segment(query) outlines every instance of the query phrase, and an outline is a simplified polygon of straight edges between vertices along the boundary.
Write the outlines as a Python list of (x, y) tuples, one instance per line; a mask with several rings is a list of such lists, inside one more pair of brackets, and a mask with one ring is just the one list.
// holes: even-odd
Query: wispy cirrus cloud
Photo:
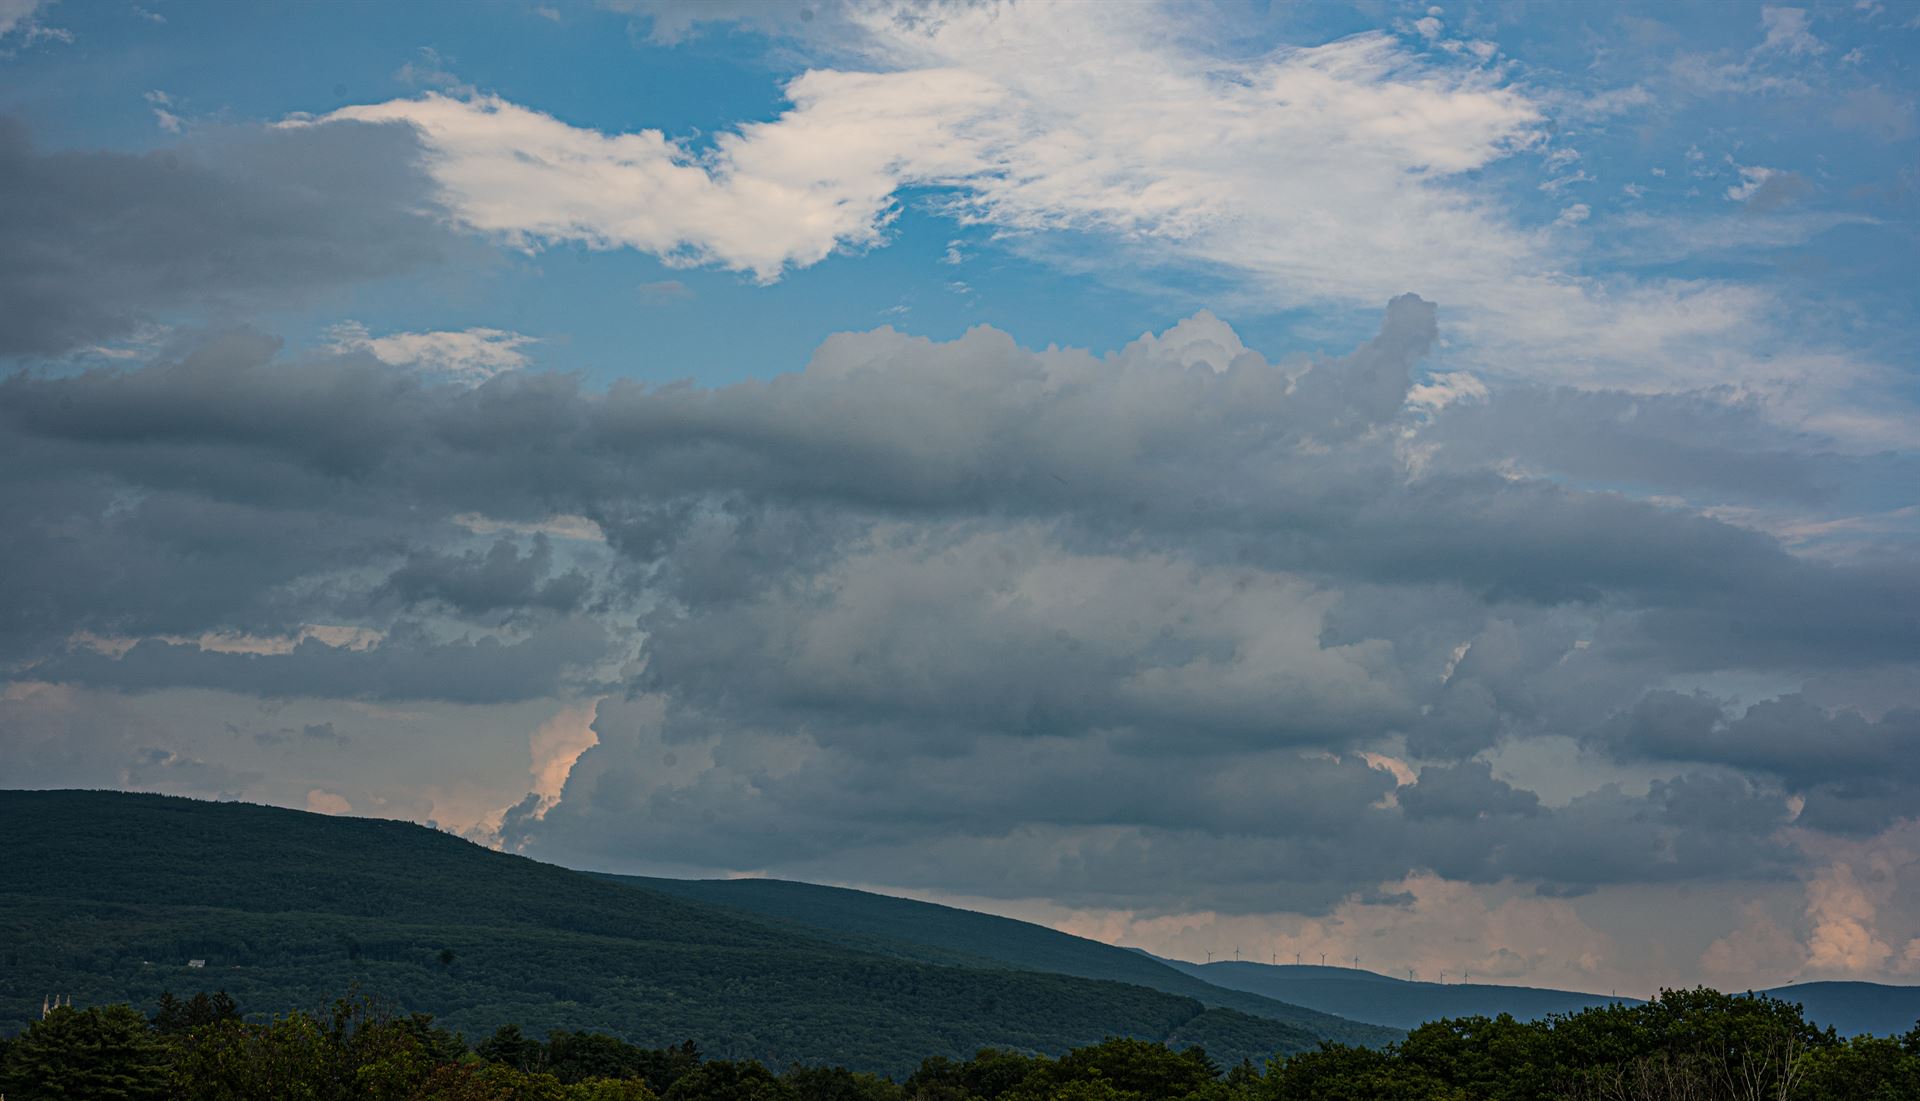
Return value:
[(44, 40), (71, 42), (73, 37), (70, 31), (41, 22), (40, 16), (53, 5), (47, 0), (0, 0), (0, 46), (11, 45), (7, 40), (11, 38), (29, 44)]

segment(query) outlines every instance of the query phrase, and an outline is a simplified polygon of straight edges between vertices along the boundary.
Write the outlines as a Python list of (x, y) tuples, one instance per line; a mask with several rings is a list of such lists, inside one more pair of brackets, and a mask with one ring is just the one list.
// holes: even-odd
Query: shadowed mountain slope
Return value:
[(1485, 984), (1416, 982), (1357, 969), (1306, 965), (1275, 965), (1230, 961), (1201, 964), (1167, 960), (1171, 966), (1209, 982), (1304, 1005), (1324, 1012), (1404, 1029), (1438, 1018), (1508, 1013), (1524, 1021), (1619, 1002), (1633, 1005), (1637, 1000), (1569, 991)]
[(1765, 991), (1772, 996), (1801, 1005), (1809, 1019), (1823, 1026), (1831, 1026), (1844, 1035), (1897, 1035), (1920, 1025), (1920, 987), (1848, 981), (1820, 981), (1794, 984)]
[(823, 1061), (898, 1075), (929, 1054), (963, 1057), (984, 1046), (1053, 1053), (1115, 1035), (1199, 1044), (1223, 1062), (1315, 1047), (1319, 1037), (1305, 1029), (1138, 985), (1008, 968), (946, 966), (853, 948), (748, 914), (501, 853), (413, 824), (128, 793), (0, 791), (0, 834), (8, 845), (0, 893), (0, 1032), (22, 1029), (48, 992), (71, 993), (76, 1005), (125, 1000), (151, 1007), (162, 991), (228, 990), (253, 1014), (318, 1007), (354, 987), (409, 1011), (426, 1011), (475, 1038), (511, 1021), (538, 1035), (555, 1028), (600, 1030), (656, 1047), (692, 1038), (713, 1056), (758, 1058), (775, 1065)]
[(689, 900), (721, 905), (785, 922), (846, 945), (928, 961), (980, 967), (1010, 967), (1128, 983), (1196, 999), (1206, 1004), (1281, 1021), (1330, 1039), (1375, 1046), (1397, 1038), (1398, 1030), (1365, 1024), (1252, 992), (1208, 982), (1150, 956), (1022, 921), (947, 906), (855, 890), (773, 879), (679, 880), (610, 875), (615, 880)]
[[(1636, 1004), (1641, 1000), (1563, 990), (1487, 984), (1414, 982), (1363, 970), (1307, 965), (1270, 965), (1233, 961), (1199, 964), (1168, 960), (1169, 965), (1215, 984), (1257, 993), (1349, 1018), (1405, 1028), (1438, 1018), (1507, 1013), (1524, 1021), (1611, 1003)], [(1759, 991), (1803, 1006), (1810, 1022), (1832, 1027), (1844, 1035), (1899, 1035), (1914, 1027), (1920, 1016), (1920, 987), (1854, 982), (1811, 982)]]

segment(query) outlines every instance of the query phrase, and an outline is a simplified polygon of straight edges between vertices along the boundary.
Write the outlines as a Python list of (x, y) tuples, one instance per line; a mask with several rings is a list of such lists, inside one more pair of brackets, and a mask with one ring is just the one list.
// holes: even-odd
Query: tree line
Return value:
[(1058, 1055), (987, 1049), (966, 1060), (930, 1057), (901, 1080), (825, 1066), (768, 1067), (755, 1060), (707, 1059), (693, 1042), (648, 1049), (602, 1033), (555, 1031), (538, 1040), (508, 1023), (474, 1045), (426, 1015), (389, 1011), (366, 997), (345, 997), (322, 1009), (248, 1020), (226, 993), (164, 996), (150, 1015), (125, 1004), (53, 1008), (16, 1037), (0, 1038), (0, 1091), (7, 1101), (643, 1101), (1920, 1101), (1920, 1023), (1901, 1037), (1843, 1037), (1807, 1022), (1799, 1006), (1766, 996), (1730, 995), (1704, 989), (1665, 992), (1649, 1004), (1606, 1006), (1525, 1023), (1504, 1015), (1431, 1021), (1381, 1049), (1325, 1043), (1316, 1050), (1221, 1068), (1196, 1046), (1181, 1050), (1138, 1039), (1113, 1039)]

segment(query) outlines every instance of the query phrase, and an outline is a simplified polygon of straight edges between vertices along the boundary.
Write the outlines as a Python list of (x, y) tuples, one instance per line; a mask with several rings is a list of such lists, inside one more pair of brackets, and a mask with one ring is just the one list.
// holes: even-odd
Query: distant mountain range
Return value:
[(775, 920), (848, 946), (927, 962), (977, 967), (1014, 968), (1126, 983), (1199, 1000), (1203, 1004), (1284, 1022), (1330, 1040), (1374, 1046), (1398, 1037), (1400, 1029), (1371, 1026), (1236, 987), (1209, 982), (1155, 957), (1022, 921), (940, 905), (855, 890), (773, 879), (679, 880), (624, 876), (606, 877), (688, 900), (725, 906)]
[[(1406, 1029), (1437, 1018), (1507, 1013), (1519, 1019), (1534, 1019), (1616, 1002), (1635, 1005), (1639, 1000), (1555, 989), (1487, 984), (1417, 982), (1352, 968), (1226, 961), (1203, 964), (1164, 959), (1166, 964), (1204, 981), (1360, 1021)], [(1899, 1035), (1920, 1023), (1920, 987), (1856, 982), (1809, 982), (1760, 991), (1802, 1005), (1811, 1021), (1847, 1034)]]
[(1800, 1004), (1809, 1019), (1823, 1026), (1831, 1026), (1844, 1035), (1900, 1035), (1920, 1026), (1920, 987), (1891, 985), (1852, 981), (1820, 981), (1794, 984), (1765, 991), (1772, 996)]
[[(771, 879), (680, 880), (608, 876), (682, 898), (718, 904), (783, 921), (849, 945), (873, 947), (872, 937), (888, 943), (883, 951), (908, 953), (908, 957), (967, 966), (1008, 966), (1126, 982), (1194, 997), (1205, 1003), (1283, 1020), (1353, 1043), (1376, 1044), (1423, 1022), (1448, 1017), (1509, 1014), (1526, 1021), (1613, 1003), (1638, 1004), (1639, 999), (1564, 990), (1493, 984), (1417, 982), (1355, 968), (1309, 965), (1270, 965), (1238, 960), (1196, 964), (1103, 944), (1017, 920), (868, 892)], [(1813, 982), (1763, 992), (1803, 1005), (1810, 1019), (1845, 1034), (1901, 1034), (1920, 1023), (1920, 987), (1854, 982)], [(1355, 1032), (1354, 1021), (1393, 1030), (1388, 1034)]]
[(1419, 982), (1396, 978), (1364, 970), (1312, 965), (1270, 965), (1236, 960), (1199, 964), (1168, 960), (1168, 965), (1209, 983), (1258, 994), (1358, 1020), (1405, 1029), (1437, 1018), (1508, 1013), (1519, 1019), (1535, 1019), (1558, 1013), (1569, 1013), (1614, 1002), (1633, 1003), (1631, 999), (1560, 990), (1488, 984)]

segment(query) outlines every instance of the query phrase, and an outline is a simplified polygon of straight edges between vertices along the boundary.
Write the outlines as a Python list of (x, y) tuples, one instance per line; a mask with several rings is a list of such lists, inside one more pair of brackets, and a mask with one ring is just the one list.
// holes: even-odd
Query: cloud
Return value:
[[(808, 267), (839, 248), (877, 245), (890, 213), (902, 149), (929, 151), (942, 142), (947, 121), (989, 110), (995, 93), (979, 82), (954, 72), (900, 87), (848, 87), (861, 78), (843, 74), (812, 74), (788, 90), (801, 105), (795, 129), (755, 141), (757, 129), (722, 136), (716, 154), (705, 160), (655, 130), (610, 136), (573, 127), (544, 114), (492, 97), (457, 99), (439, 96), (343, 109), (321, 120), (393, 123), (422, 142), (443, 203), (467, 225), (523, 249), (572, 241), (596, 248), (630, 247), (685, 264), (713, 263), (772, 282), (788, 267)], [(963, 174), (978, 168), (960, 149), (946, 158), (946, 172)], [(853, 109), (850, 103), (880, 104), (879, 113)], [(838, 98), (810, 111), (807, 105), (830, 94)]]
[(831, 5), (778, 5), (759, 3), (754, 0), (704, 0), (698, 3), (688, 3), (683, 0), (601, 0), (600, 7), (629, 13), (644, 20), (648, 27), (648, 40), (658, 45), (675, 45), (701, 32), (710, 23), (741, 23), (765, 31), (800, 31), (817, 22), (840, 24), (838, 8)]
[(1806, 965), (1808, 952), (1791, 931), (1775, 921), (1763, 904), (1751, 902), (1742, 907), (1740, 925), (1712, 943), (1702, 955), (1700, 963), (1703, 970), (1711, 979), (1727, 989), (1758, 986), (1777, 978), (1783, 979), (1797, 975)]
[[(1216, 738), (1280, 744), (1337, 741), (1408, 716), (1409, 705), (1394, 689), (1384, 647), (1372, 642), (1329, 648), (1320, 643), (1331, 595), (1286, 578), (1228, 569), (1198, 571), (1184, 561), (1064, 552), (1040, 528), (958, 538), (936, 529), (920, 537), (884, 532), (870, 551), (853, 550), (802, 594), (771, 594), (684, 620), (661, 618), (651, 624), (650, 660), (643, 686), (670, 689), (678, 701), (719, 703), (744, 691), (772, 708), (833, 701), (857, 738), (870, 723), (923, 729), (929, 738), (951, 737), (950, 728), (1033, 733), (1178, 725), (1196, 750)], [(722, 675), (718, 655), (731, 654), (732, 675)]]
[(526, 367), (529, 358), (520, 349), (536, 339), (517, 333), (491, 328), (411, 333), (401, 332), (373, 338), (360, 323), (345, 322), (333, 326), (329, 332), (331, 350), (338, 352), (365, 351), (387, 365), (414, 366), (469, 384), (480, 382), (501, 372)]
[(1891, 143), (1905, 140), (1914, 132), (1916, 109), (1913, 99), (1903, 98), (1882, 88), (1865, 88), (1850, 91), (1833, 111), (1832, 122), (1843, 128), (1868, 134), (1884, 142)]
[[(429, 821), (461, 831), (492, 817), (528, 787), (528, 734), (555, 715), (562, 702), (548, 699), (506, 704), (469, 705), (414, 701), (396, 703), (298, 698), (277, 701), (207, 689), (175, 688), (130, 695), (110, 690), (15, 680), (0, 688), (0, 726), (7, 730), (9, 754), (0, 774), (11, 787), (102, 788), (124, 786), (123, 771), (161, 746), (180, 760), (216, 763), (231, 775), (224, 781), (199, 784), (193, 794), (234, 796), (256, 802), (303, 808), (308, 791), (319, 788), (348, 798), (358, 814)], [(350, 753), (323, 734), (330, 726), (339, 737), (351, 736)], [(161, 790), (177, 790), (161, 783), (169, 769), (154, 774)]]
[(42, 0), (0, 0), (0, 36), (11, 34), (25, 25), (29, 25), (35, 13), (41, 5)]
[(1394, 778), (1356, 758), (1345, 762), (1273, 749), (1173, 752), (1121, 738), (1035, 734), (943, 740), (899, 761), (881, 726), (858, 749), (650, 699), (602, 706), (594, 727), (600, 741), (574, 764), (565, 794), (524, 842), (531, 851), (612, 867), (633, 867), (640, 837), (651, 839), (639, 866), (703, 870), (771, 866), (798, 877), (864, 881), (1006, 899), (1045, 897), (1067, 906), (1168, 913), (1199, 900), (1218, 912), (1324, 912), (1418, 868), (1458, 881), (1546, 883), (1569, 895), (1616, 882), (1693, 882), (1778, 876), (1791, 867), (1791, 853), (1773, 838), (1785, 819), (1781, 803), (1741, 785), (1698, 779), (1656, 785), (1644, 799), (1606, 791), (1559, 809), (1543, 808), (1502, 784), (1502, 801), (1471, 808), (1476, 792), (1452, 787), (1441, 773), (1400, 789), (1402, 806), (1428, 782), (1443, 792), (1416, 816), (1381, 803)]
[(184, 123), (183, 119), (172, 111), (173, 101), (164, 91), (152, 90), (144, 95), (160, 128), (168, 133), (178, 133), (182, 130)]
[(1783, 211), (1811, 194), (1811, 185), (1793, 174), (1784, 173), (1748, 190), (1744, 183), (1727, 189), (1747, 198), (1739, 212), (1715, 217), (1663, 217), (1636, 212), (1614, 220), (1612, 225), (1626, 231), (1616, 250), (1621, 259), (1635, 263), (1664, 263), (1747, 252), (1793, 248), (1813, 241), (1831, 230), (1850, 225), (1873, 225), (1877, 220), (1867, 215), (1825, 211)]
[(27, 44), (45, 40), (69, 43), (73, 41), (73, 33), (62, 28), (49, 26), (39, 21), (39, 16), (52, 5), (46, 0), (0, 0), (0, 42), (15, 36)]
[(1663, 691), (1650, 693), (1597, 731), (1593, 738), (1612, 753), (1652, 759), (1718, 763), (1777, 777), (1785, 790), (1803, 798), (1798, 823), (1841, 833), (1876, 833), (1911, 815), (1912, 799), (1920, 795), (1920, 773), (1911, 762), (1911, 747), (1920, 734), (1920, 711), (1902, 706), (1874, 721), (1849, 708), (1828, 712), (1795, 693), (1754, 703), (1736, 717), (1727, 715), (1719, 703), (1704, 696)]
[(563, 709), (530, 736), (529, 742), (533, 760), (531, 793), (550, 803), (560, 797), (569, 774), (580, 755), (598, 742), (593, 727), (597, 704)]
[(640, 284), (635, 289), (637, 296), (643, 303), (657, 305), (690, 298), (693, 294), (680, 280), (661, 280)]
[(1646, 493), (1725, 502), (1789, 502), (1813, 508), (1888, 477), (1897, 482), (1902, 461), (1891, 456), (1868, 458), (1836, 453), (1828, 440), (1771, 426), (1756, 400), (1714, 391), (1654, 395), (1506, 384), (1493, 393), (1480, 383), (1479, 401), (1445, 403), (1445, 412), (1425, 428), (1421, 437), (1435, 447), (1433, 462), (1476, 468), (1496, 465), (1557, 474), (1582, 484), (1623, 483)]
[(1751, 210), (1767, 211), (1791, 204), (1811, 193), (1812, 185), (1796, 174), (1760, 166), (1738, 166), (1741, 182), (1725, 190), (1726, 198), (1744, 203)]
[(309, 791), (306, 797), (306, 809), (313, 812), (334, 815), (347, 815), (353, 813), (353, 806), (347, 799), (339, 794), (316, 788)]
[[(1315, 964), (1324, 956), (1330, 966), (1350, 966), (1427, 981), (1510, 983), (1592, 989), (1602, 973), (1613, 975), (1623, 947), (1588, 920), (1570, 900), (1467, 887), (1427, 874), (1399, 880), (1373, 898), (1349, 900), (1325, 915), (1305, 916), (1283, 912), (1239, 915), (1205, 911), (1156, 916), (1126, 910), (1069, 912), (1027, 904), (1016, 915), (1115, 943), (1147, 946), (1155, 952), (1198, 962), (1210, 952), (1218, 960), (1235, 944), (1249, 960)], [(1006, 911), (1006, 903), (990, 899), (960, 899), (959, 903)]]
[(1761, 8), (1761, 24), (1766, 36), (1756, 51), (1785, 54), (1791, 57), (1816, 55), (1825, 51), (1827, 45), (1811, 33), (1809, 16), (1805, 9), (1767, 5)]
[[(1523, 97), (1476, 74), (1423, 69), (1384, 36), (1364, 36), (1222, 69), (1216, 59), (1151, 51), (1144, 42), (1158, 27), (1142, 9), (1087, 25), (1073, 9), (951, 9), (918, 23), (877, 14), (860, 22), (880, 71), (811, 70), (786, 85), (793, 108), (772, 122), (742, 124), (701, 154), (654, 131), (605, 136), (493, 97), (429, 97), (342, 109), (326, 119), (405, 123), (419, 134), (444, 201), (464, 222), (525, 248), (573, 240), (597, 247), (629, 246), (687, 262), (714, 263), (770, 280), (840, 250), (880, 244), (901, 188), (952, 187), (959, 214), (1013, 231), (1079, 227), (1170, 244), (1243, 268), (1252, 258), (1237, 254), (1251, 229), (1261, 248), (1304, 234), (1275, 260), (1303, 268), (1279, 276), (1295, 294), (1375, 301), (1397, 290), (1409, 271), (1446, 257), (1449, 268), (1521, 246), (1494, 218), (1443, 182), (1533, 142), (1541, 116)], [(1021, 66), (995, 52), (1061, 19), (1106, 42), (1120, 61), (1110, 72)], [(1151, 114), (1072, 107), (1116, 98), (1159, 105)], [(1344, 179), (1342, 188), (1309, 188), (1313, 165)], [(1348, 217), (1363, 204), (1375, 217)]]
[(422, 211), (429, 184), (414, 170), (416, 144), (411, 134), (389, 128), (346, 126), (302, 130), (241, 128), (198, 134), (183, 145), (140, 154), (35, 150), (17, 119), (0, 119), (0, 356), (49, 356), (126, 336), (182, 311), (294, 303), (348, 283), (418, 270), (453, 252), (456, 240)]
[[(277, 746), (293, 744), (323, 744), (341, 748), (352, 743), (353, 738), (339, 732), (332, 721), (305, 723), (297, 728), (287, 727), (257, 731), (252, 736), (254, 741), (263, 746)], [(228, 724), (228, 729), (237, 735), (240, 731), (232, 724)]]
[(1530, 792), (1519, 790), (1492, 776), (1490, 766), (1483, 762), (1469, 762), (1452, 766), (1430, 766), (1423, 771), (1398, 803), (1412, 819), (1475, 819), (1488, 814), (1534, 815), (1541, 812), (1538, 798)]
[(135, 693), (174, 687), (203, 687), (275, 699), (306, 697), (382, 700), (428, 699), (472, 703), (501, 703), (553, 696), (561, 692), (571, 670), (593, 663), (603, 652), (605, 637), (598, 625), (564, 622), (507, 642), (492, 636), (436, 642), (415, 625), (403, 625), (376, 646), (360, 650), (339, 649), (309, 639), (285, 654), (226, 653), (152, 639), (142, 641), (115, 658), (89, 650), (71, 652), (34, 665), (31, 676), (52, 683), (77, 683)]
[(1430, 375), (1427, 380), (1408, 388), (1407, 405), (1412, 408), (1436, 412), (1458, 402), (1484, 401), (1491, 395), (1485, 384), (1476, 376), (1468, 372), (1444, 372)]
[(1555, 220), (1555, 224), (1568, 226), (1580, 224), (1588, 219), (1591, 213), (1591, 208), (1586, 204), (1576, 203), (1562, 209)]
[(1823, 972), (1853, 975), (1879, 975), (1894, 952), (1875, 932), (1876, 904), (1857, 881), (1853, 868), (1841, 863), (1826, 870), (1808, 887), (1808, 916), (1813, 928), (1808, 944), (1807, 967)]
[(558, 576), (550, 576), (553, 551), (545, 534), (535, 534), (530, 551), (522, 556), (516, 541), (500, 538), (485, 552), (468, 551), (458, 556), (416, 550), (386, 581), (384, 589), (409, 604), (442, 601), (468, 615), (534, 609), (565, 612), (577, 609), (588, 596), (591, 581), (577, 569)]
[[(0, 502), (22, 521), (0, 534), (0, 641), (19, 676), (98, 699), (203, 692), (291, 707), (539, 707), (515, 736), (607, 696), (518, 755), (489, 792), (440, 800), (524, 851), (570, 862), (720, 872), (751, 869), (1156, 912), (1327, 913), (1416, 874), (1571, 897), (1624, 884), (1787, 881), (1805, 867), (1786, 830), (1855, 835), (1884, 820), (1898, 792), (1846, 786), (1830, 761), (1635, 749), (1644, 780), (1547, 799), (1486, 763), (1506, 745), (1575, 736), (1686, 672), (1779, 680), (1913, 665), (1913, 571), (1898, 556), (1834, 563), (1797, 558), (1770, 535), (1618, 491), (1621, 473), (1688, 448), (1689, 490), (1713, 501), (1784, 495), (1818, 506), (1827, 458), (1727, 401), (1492, 386), (1422, 372), (1448, 315), (1411, 294), (1387, 302), (1375, 334), (1347, 354), (1274, 365), (1209, 313), (1109, 352), (1026, 348), (988, 327), (939, 343), (887, 329), (828, 338), (801, 372), (722, 386), (585, 386), (577, 376), (509, 370), (471, 386), (443, 386), (360, 351), (282, 354), (260, 334), (224, 331), (152, 362), (0, 381)], [(359, 627), (329, 645), (310, 624)], [(1402, 760), (1412, 784), (1372, 764)], [(327, 782), (362, 809), (361, 788)]]
[(417, 86), (438, 88), (457, 95), (472, 95), (475, 90), (472, 84), (461, 81), (457, 75), (451, 71), (451, 60), (446, 58), (431, 46), (419, 47), (415, 58), (405, 63), (393, 74), (393, 78), (400, 83)]
[[(415, 135), (440, 203), (453, 219), (510, 247), (533, 250), (564, 243), (643, 250), (678, 265), (711, 265), (770, 282), (836, 254), (884, 247), (906, 194), (926, 194), (929, 209), (993, 231), (1000, 247), (1045, 257), (1065, 250), (1100, 270), (1219, 275), (1230, 307), (1317, 309), (1350, 316), (1410, 287), (1446, 287), (1459, 318), (1454, 356), (1487, 374), (1647, 392), (1729, 385), (1771, 395), (1776, 419), (1903, 398), (1870, 380), (1871, 365), (1778, 353), (1808, 339), (1779, 325), (1776, 294), (1754, 282), (1594, 275), (1575, 238), (1523, 223), (1475, 180), (1475, 174), (1516, 158), (1578, 154), (1551, 138), (1556, 113), (1583, 120), (1597, 108), (1521, 84), (1475, 57), (1416, 56), (1395, 36), (1375, 33), (1227, 58), (1193, 38), (1177, 9), (1132, 4), (1119, 13), (1074, 5), (822, 5), (811, 23), (760, 6), (623, 4), (648, 18), (654, 42), (678, 42), (710, 23), (736, 21), (791, 39), (813, 66), (784, 85), (787, 109), (695, 140), (654, 130), (602, 133), (494, 95), (428, 96), (347, 107), (319, 119), (319, 129), (346, 121), (392, 124)], [(1778, 58), (1806, 48), (1798, 9), (1768, 9)], [(1108, 60), (1099, 67), (1052, 63), (1061, 41)], [(1790, 202), (1797, 177), (1783, 177), (1758, 199), (1764, 209)]]
[(142, 749), (120, 774), (119, 785), (126, 788), (226, 799), (236, 799), (240, 790), (262, 778), (263, 773), (230, 769), (222, 765), (186, 756), (166, 748), (149, 747)]

